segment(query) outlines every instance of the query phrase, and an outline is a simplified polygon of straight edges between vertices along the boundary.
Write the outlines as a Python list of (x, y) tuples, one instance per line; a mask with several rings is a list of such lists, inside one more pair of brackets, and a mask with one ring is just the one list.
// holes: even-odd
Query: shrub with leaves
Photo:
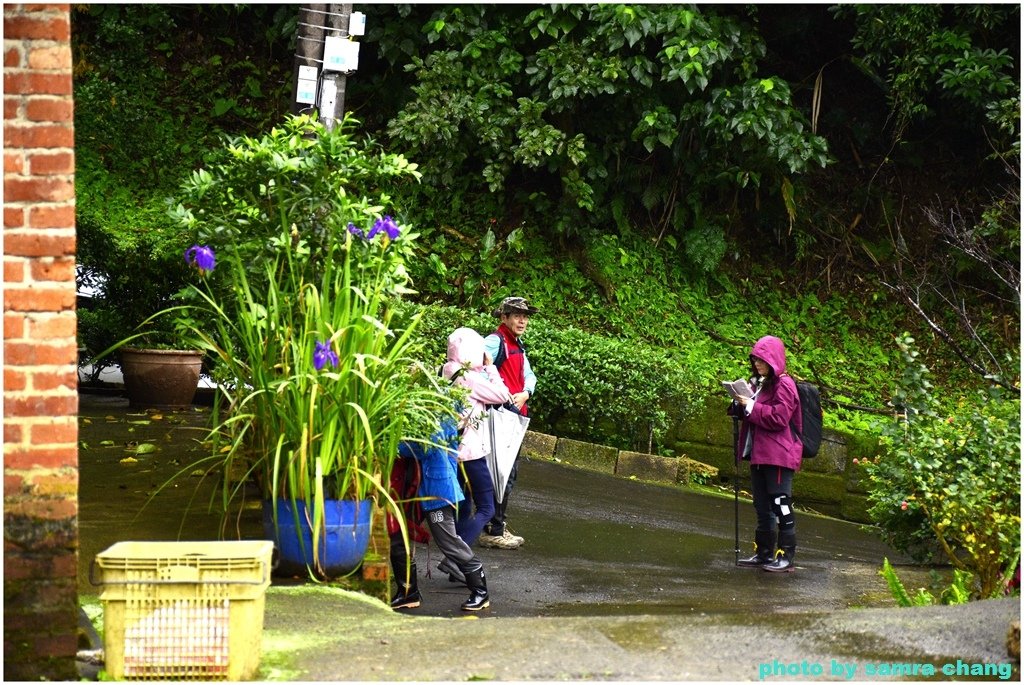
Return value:
[(944, 391), (930, 383), (928, 368), (919, 361), (913, 338), (904, 334), (898, 341), (905, 367), (900, 388), (893, 397), (899, 420), (882, 428), (882, 456), (862, 463), (868, 474), (870, 515), (881, 527), (888, 543), (920, 560), (944, 558), (957, 570), (969, 572), (975, 577), (974, 596), (983, 598), (999, 594), (1020, 560), (1020, 402), (1006, 399), (997, 387), (960, 401), (952, 413), (940, 413), (936, 394)]
[[(692, 371), (676, 357), (674, 351), (630, 341), (621, 341), (582, 331), (570, 326), (555, 328), (541, 314), (532, 318), (524, 339), (531, 364), (538, 377), (537, 395), (530, 402), (531, 428), (625, 449), (660, 451), (660, 440), (670, 425), (670, 416), (676, 418), (697, 403), (702, 390)], [(444, 361), (447, 335), (458, 326), (469, 326), (486, 336), (497, 327), (497, 320), (489, 315), (450, 307), (431, 306), (424, 309), (417, 333), (425, 339), (424, 348), (431, 363), (440, 364)]]
[[(380, 188), (395, 178), (414, 174), (404, 157), (359, 145), (348, 131), (350, 122), (329, 131), (313, 119), (293, 116), (263, 136), (227, 140), (221, 161), (193, 174), (174, 213), (183, 227), (195, 232), (203, 242), (187, 250), (184, 257), (198, 269), (201, 283), (188, 287), (174, 311), (188, 336), (215, 362), (211, 370), (218, 386), (214, 405), (210, 455), (202, 460), (220, 477), (223, 510), (245, 493), (245, 482), (250, 476), (260, 485), (265, 502), (289, 501), (297, 521), (308, 510), (313, 548), (320, 555), (327, 500), (385, 498), (400, 515), (386, 488), (401, 439), (432, 435), (440, 417), (450, 412), (450, 401), (430, 380), (417, 373), (420, 347), (414, 335), (416, 320), (393, 321), (394, 306), (409, 289), (404, 259), (415, 236), (383, 211), (387, 200)], [(319, 555), (315, 561), (318, 573), (326, 573)], [(240, 470), (247, 478), (231, 479)]]
[[(412, 93), (389, 123), (386, 131), (423, 165), (424, 184), (416, 188), (431, 197), (438, 221), (445, 221), (443, 208), (451, 206), (450, 221), (462, 221), (468, 195), (490, 203), (496, 198), (558, 240), (613, 226), (648, 225), (655, 235), (672, 237), (682, 255), (702, 271), (713, 271), (727, 250), (725, 230), (737, 196), (758, 194), (759, 213), (773, 211), (780, 218), (797, 212), (790, 178), (828, 164), (827, 141), (812, 132), (785, 80), (763, 69), (766, 45), (744, 13), (712, 6), (579, 4), (542, 6), (502, 4), (444, 6), (390, 10), (412, 16), (374, 22), (380, 27), (367, 38), (391, 56), (415, 46), (404, 69), (415, 76)], [(408, 25), (419, 21), (427, 40), (410, 35)]]

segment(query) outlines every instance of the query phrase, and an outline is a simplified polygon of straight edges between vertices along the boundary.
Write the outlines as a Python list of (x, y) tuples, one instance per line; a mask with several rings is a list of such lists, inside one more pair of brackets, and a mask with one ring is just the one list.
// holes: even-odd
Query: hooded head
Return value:
[(446, 371), (449, 365), (453, 364), (459, 367), (467, 367), (472, 370), (482, 368), (485, 349), (483, 337), (471, 328), (461, 327), (452, 332), (448, 338)]
[(786, 356), (784, 344), (782, 340), (774, 336), (764, 336), (755, 343), (751, 350), (750, 358), (756, 357), (766, 362), (772, 370), (772, 375), (776, 378), (786, 372)]

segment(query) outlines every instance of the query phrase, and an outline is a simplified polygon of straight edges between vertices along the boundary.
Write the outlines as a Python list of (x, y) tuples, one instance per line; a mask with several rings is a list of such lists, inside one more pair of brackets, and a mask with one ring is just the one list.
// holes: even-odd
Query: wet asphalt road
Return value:
[[(798, 570), (792, 574), (773, 574), (735, 567), (735, 501), (671, 487), (645, 484), (533, 459), (521, 465), (519, 479), (509, 505), (509, 526), (527, 542), (518, 550), (479, 549), (492, 597), (492, 616), (564, 616), (749, 612), (753, 606), (768, 612), (828, 611), (856, 606), (892, 606), (892, 600), (878, 571), (885, 555), (895, 562), (901, 557), (858, 525), (806, 513), (798, 514)], [(436, 616), (455, 616), (466, 591), (433, 569), (439, 560), (437, 549), (426, 550), (421, 545), (417, 554), (424, 605), (416, 612)], [(754, 519), (751, 503), (740, 500), (739, 515), (743, 555), (749, 554)], [(927, 572), (919, 567), (904, 567), (899, 569), (906, 583), (927, 583)], [(432, 577), (423, 577), (429, 565)]]
[[(304, 600), (302, 596), (269, 594), (265, 648), (294, 644), (285, 634), (306, 633), (300, 617), (327, 611), (342, 616), (351, 633), (331, 632), (322, 639), (338, 647), (289, 654), (297, 675), (282, 671), (284, 679), (427, 681), (505, 680), (576, 681), (894, 681), (889, 668), (933, 668), (909, 679), (950, 680), (939, 669), (963, 664), (1000, 670), (998, 675), (953, 678), (1001, 682), (1020, 678), (1006, 658), (1006, 630), (1021, 608), (1017, 598), (955, 606), (897, 608), (878, 571), (883, 557), (899, 558), (860, 526), (809, 514), (798, 515), (798, 570), (787, 575), (735, 567), (734, 500), (630, 481), (541, 461), (523, 463), (509, 511), (510, 526), (527, 540), (518, 550), (480, 549), (492, 598), (491, 608), (467, 617), (458, 607), (469, 592), (432, 568), (439, 560), (436, 549), (430, 555), (431, 578), (425, 578), (428, 550), (417, 551), (423, 604), (417, 609), (391, 613), (324, 598)], [(927, 570), (901, 565), (898, 571), (909, 588), (929, 583)], [(754, 522), (750, 503), (740, 502), (741, 530), (749, 537)]]
[[(527, 540), (519, 550), (477, 549), (485, 565), (494, 616), (569, 616), (748, 612), (753, 606), (771, 612), (835, 610), (855, 606), (892, 606), (892, 599), (877, 572), (884, 557), (899, 558), (873, 535), (855, 524), (799, 512), (797, 573), (780, 575), (735, 567), (734, 498), (705, 495), (667, 486), (646, 484), (539, 460), (524, 460), (508, 509), (509, 527)], [(88, 566), (95, 554), (120, 540), (218, 539), (218, 518), (205, 512), (209, 490), (188, 476), (160, 490), (167, 477), (200, 456), (202, 412), (166, 413), (160, 419), (127, 411), (126, 400), (82, 395), (80, 437), (89, 447), (80, 451), (80, 585), (85, 593), (97, 591), (87, 583)], [(456, 616), (467, 591), (434, 569), (441, 558), (435, 546), (420, 546), (417, 555), (423, 606), (415, 611), (420, 615)], [(739, 515), (743, 554), (750, 553), (754, 518), (751, 503), (740, 500)], [(243, 538), (263, 537), (258, 511), (237, 522)], [(158, 451), (135, 456), (137, 463), (123, 464), (126, 443), (153, 442)], [(927, 583), (927, 570), (908, 566), (899, 570), (909, 587)]]
[[(423, 606), (397, 615), (376, 600), (330, 587), (276, 583), (268, 590), (260, 678), (268, 680), (368, 681), (537, 680), (756, 680), (763, 664), (828, 666), (836, 659), (858, 666), (857, 681), (875, 661), (996, 663), (1005, 660), (1005, 638), (1009, 617), (1020, 615), (1019, 598), (961, 606), (897, 609), (878, 572), (883, 557), (900, 558), (858, 525), (798, 512), (798, 572), (778, 575), (734, 567), (734, 500), (622, 479), (534, 459), (523, 464), (509, 507), (509, 525), (527, 541), (518, 551), (479, 549), (487, 571), (493, 605), (470, 620), (440, 621), (433, 617), (464, 617), (458, 606), (469, 594), (432, 569), (440, 559), (435, 548), (417, 551)], [(201, 453), (193, 425), (202, 413), (168, 415), (159, 420), (127, 414), (124, 400), (82, 397), (80, 438), (89, 445), (80, 451), (80, 592), (95, 595), (99, 589), (88, 584), (88, 566), (95, 554), (118, 540), (218, 539), (217, 518), (203, 512), (206, 494), (190, 479), (152, 495), (166, 476)], [(754, 515), (749, 502), (740, 501), (741, 545), (749, 550)], [(900, 576), (910, 588), (928, 584), (928, 569), (900, 565)], [(126, 443), (152, 441), (158, 449), (125, 466)], [(238, 521), (243, 538), (260, 538), (259, 514)], [(845, 680), (827, 672), (819, 679)]]

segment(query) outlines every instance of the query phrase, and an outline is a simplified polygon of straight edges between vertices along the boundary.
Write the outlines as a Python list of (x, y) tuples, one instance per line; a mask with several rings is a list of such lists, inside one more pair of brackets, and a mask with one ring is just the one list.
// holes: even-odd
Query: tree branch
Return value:
[(907, 303), (918, 315), (953, 351), (973, 372), (993, 381), (998, 385), (1020, 396), (1020, 390), (1004, 379), (1000, 374), (991, 372), (983, 367), (962, 349), (948, 332), (938, 324), (925, 312), (918, 299), (912, 296), (905, 285), (883, 282), (883, 284), (902, 296)]

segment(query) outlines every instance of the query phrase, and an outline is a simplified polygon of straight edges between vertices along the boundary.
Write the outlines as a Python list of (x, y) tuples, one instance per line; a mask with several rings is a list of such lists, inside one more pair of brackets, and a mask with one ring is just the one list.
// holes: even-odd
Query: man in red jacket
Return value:
[[(527, 402), (534, 394), (536, 386), (536, 376), (532, 370), (521, 337), (526, 331), (530, 315), (535, 314), (538, 310), (521, 297), (506, 297), (492, 314), (501, 321), (496, 331), (485, 338), (485, 349), (497, 368), (499, 373), (512, 395), (513, 403), (522, 416), (528, 414)], [(478, 539), (479, 546), (507, 549), (516, 549), (525, 541), (521, 536), (513, 535), (505, 526), (505, 511), (518, 472), (518, 457), (510, 473), (501, 502), (495, 498), (495, 514)]]

